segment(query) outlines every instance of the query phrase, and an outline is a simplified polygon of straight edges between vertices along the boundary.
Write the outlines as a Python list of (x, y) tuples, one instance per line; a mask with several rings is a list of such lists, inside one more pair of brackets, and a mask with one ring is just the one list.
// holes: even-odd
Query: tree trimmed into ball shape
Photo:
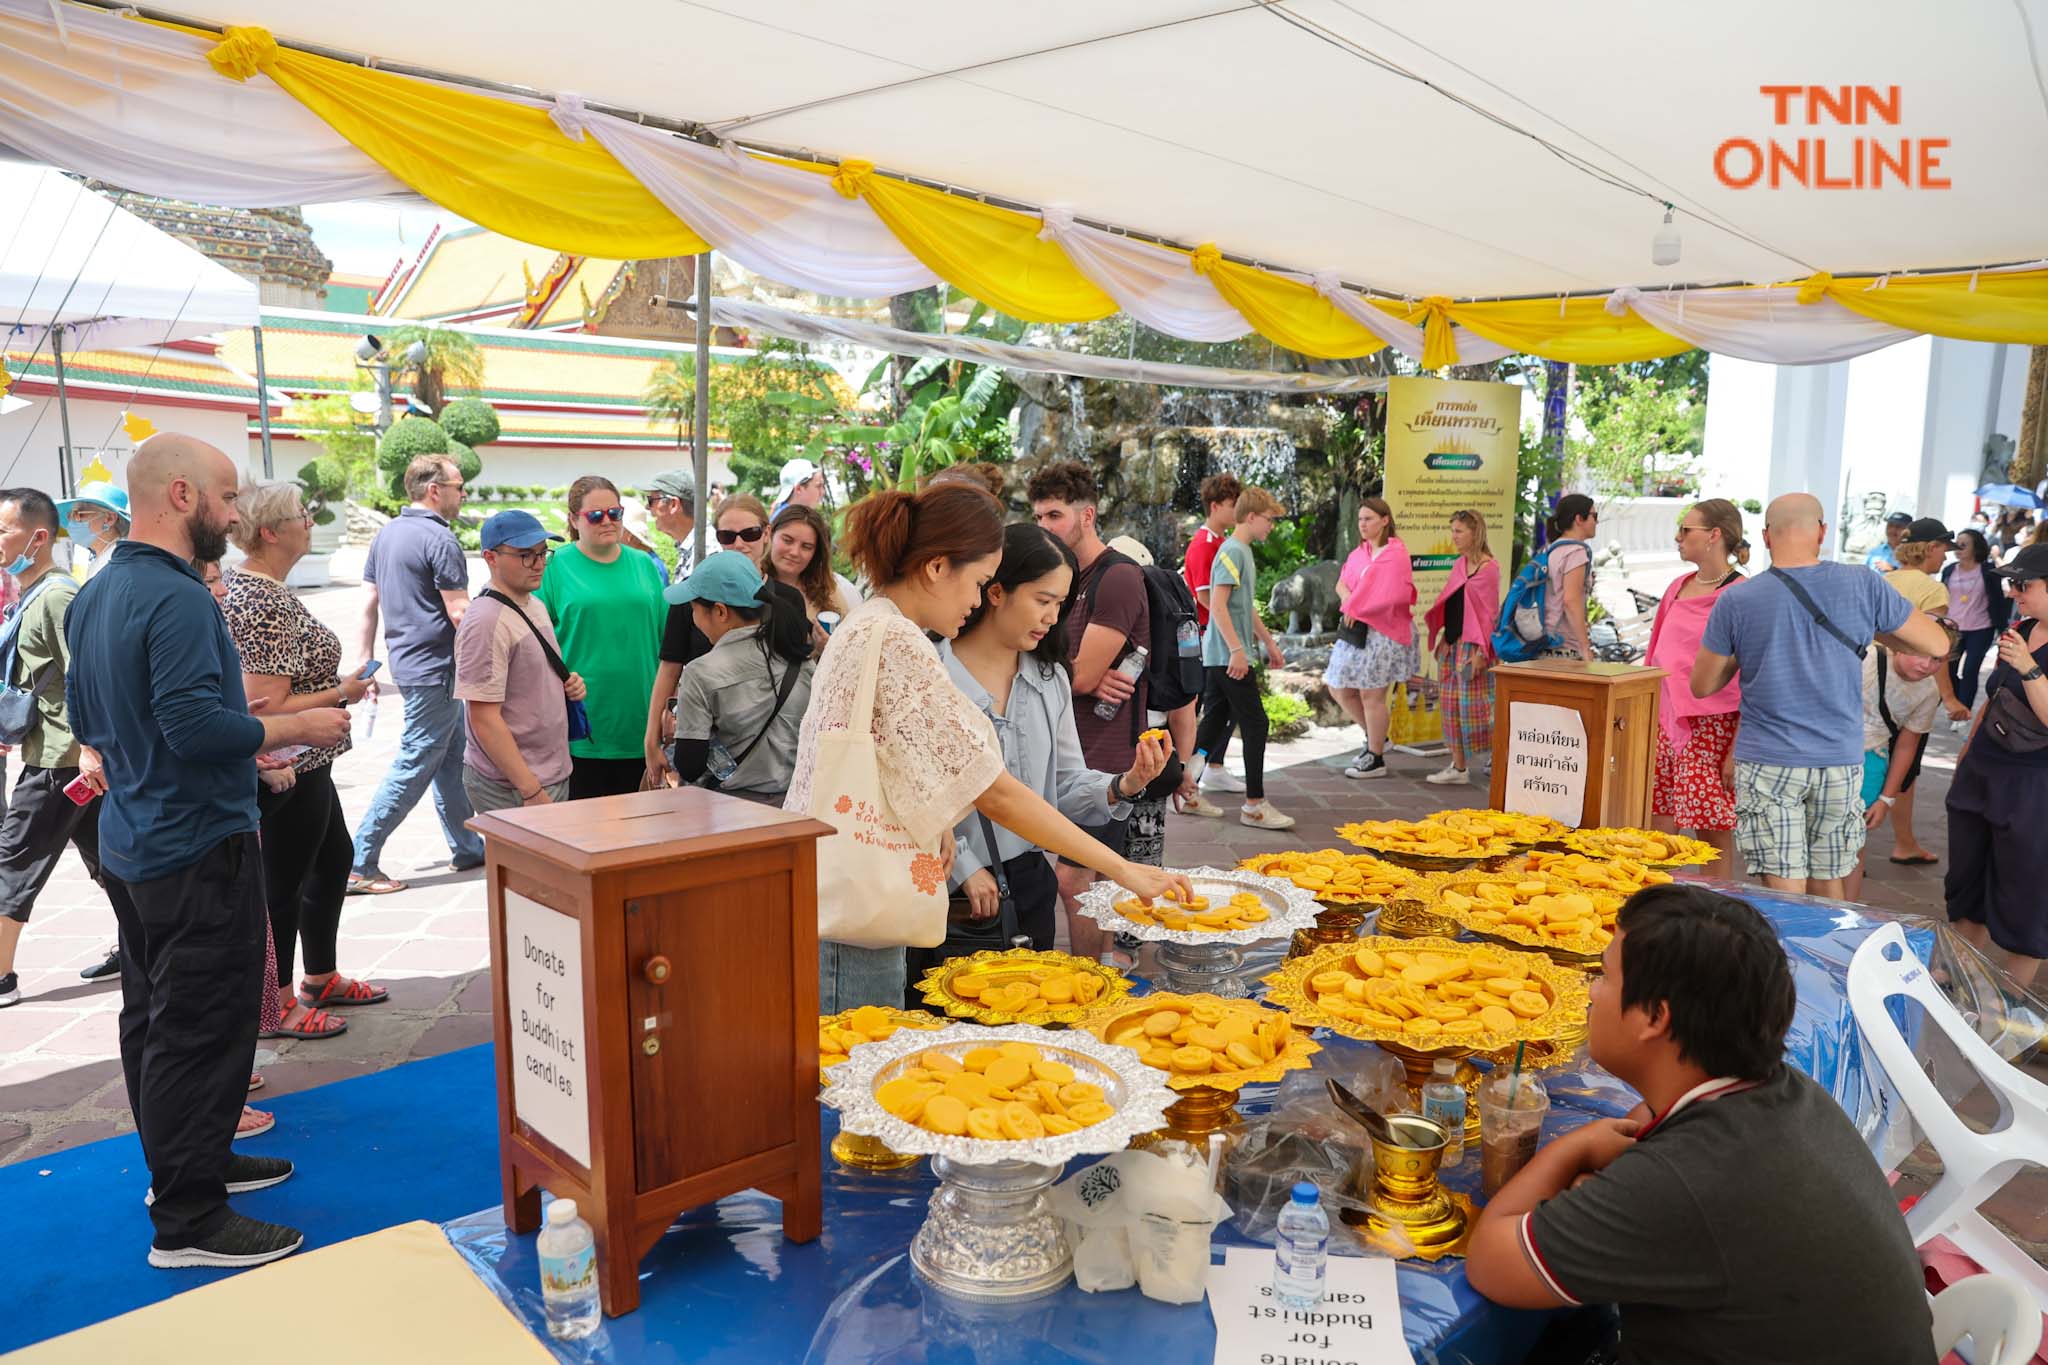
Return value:
[(421, 455), (447, 453), (450, 448), (449, 436), (438, 424), (429, 419), (414, 414), (399, 418), (385, 434), (378, 447), (379, 468), (388, 473), (401, 473), (411, 460)]
[(447, 455), (456, 462), (458, 469), (465, 484), (471, 486), (480, 475), (482, 464), (480, 455), (469, 445), (461, 441), (451, 439), (448, 444)]
[(439, 424), (451, 440), (470, 447), (484, 446), (496, 441), (501, 433), (501, 424), (497, 413), (488, 403), (476, 398), (462, 398), (449, 403), (439, 414)]

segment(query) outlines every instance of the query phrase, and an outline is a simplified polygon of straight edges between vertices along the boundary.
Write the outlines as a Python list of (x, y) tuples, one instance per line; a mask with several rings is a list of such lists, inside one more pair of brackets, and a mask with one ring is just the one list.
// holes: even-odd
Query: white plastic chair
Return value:
[[(2048, 1303), (2048, 1276), (1975, 1214), (1977, 1207), (2025, 1165), (2048, 1166), (2048, 1087), (1999, 1057), (1935, 987), (1928, 970), (1913, 954), (1898, 923), (1875, 930), (1855, 952), (1848, 971), (1848, 997), (1863, 1039), (1942, 1159), (1945, 1173), (1905, 1216), (1916, 1247), (1945, 1232), (1986, 1269), (2008, 1274), (2006, 1256), (1984, 1257), (1973, 1246), (1985, 1231), (1998, 1239), (2032, 1275), (2021, 1275), (2031, 1290)], [(1914, 1055), (1914, 1049), (1886, 1008), (1894, 996), (1908, 996), (1919, 1003), (1929, 1024), (1940, 1028), (1985, 1081), (1999, 1104), (1999, 1119), (1990, 1133), (1972, 1131), (1949, 1107)]]
[(2042, 1339), (2042, 1316), (2025, 1287), (2011, 1280), (1985, 1273), (1952, 1284), (1932, 1300), (1933, 1336), (1937, 1359), (1945, 1358), (1966, 1336), (1972, 1343), (1966, 1355), (1972, 1365), (2023, 1365), (2033, 1357)]

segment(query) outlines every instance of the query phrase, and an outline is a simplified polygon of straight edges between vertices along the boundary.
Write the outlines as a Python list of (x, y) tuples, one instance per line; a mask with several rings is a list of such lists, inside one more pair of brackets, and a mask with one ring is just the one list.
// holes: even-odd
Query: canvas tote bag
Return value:
[(944, 865), (937, 850), (920, 848), (893, 815), (883, 794), (872, 728), (876, 686), (885, 631), (877, 627), (868, 633), (856, 695), (844, 730), (820, 730), (816, 736), (810, 815), (834, 826), (840, 837), (821, 843), (818, 858), (819, 939), (867, 948), (939, 946), (946, 938), (948, 900)]

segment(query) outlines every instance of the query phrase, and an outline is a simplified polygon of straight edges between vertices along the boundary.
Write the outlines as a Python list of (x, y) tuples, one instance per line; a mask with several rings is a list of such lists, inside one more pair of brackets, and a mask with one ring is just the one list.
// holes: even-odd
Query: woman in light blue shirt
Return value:
[[(941, 656), (958, 688), (987, 714), (995, 727), (1007, 771), (1084, 828), (1128, 813), (1129, 803), (1165, 768), (1169, 751), (1164, 739), (1142, 741), (1131, 770), (1121, 776), (1090, 770), (1084, 760), (1074, 718), (1063, 623), (1076, 575), (1073, 555), (1057, 537), (1027, 522), (1006, 527), (1001, 565), (955, 640), (940, 645)], [(953, 894), (966, 897), (972, 919), (985, 921), (999, 914), (999, 888), (992, 866), (1000, 861), (1018, 917), (1019, 929), (1038, 950), (1053, 946), (1058, 889), (1051, 854), (971, 814), (955, 830), (957, 853), (951, 876)]]

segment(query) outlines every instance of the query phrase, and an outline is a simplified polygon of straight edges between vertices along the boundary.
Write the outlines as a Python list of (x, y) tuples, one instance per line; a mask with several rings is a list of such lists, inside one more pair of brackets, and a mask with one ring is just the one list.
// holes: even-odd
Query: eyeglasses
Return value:
[(1677, 532), (1681, 536), (1687, 533), (1694, 532), (1708, 532), (1714, 528), (1709, 527), (1680, 524), (1677, 528)]
[(760, 525), (754, 525), (738, 530), (719, 529), (714, 533), (719, 544), (729, 546), (742, 541), (751, 544), (761, 540), (766, 528)]
[(465, 482), (459, 478), (455, 480), (432, 480), (433, 486), (451, 488), (457, 491), (462, 491), (466, 486)]
[(533, 568), (544, 566), (553, 549), (546, 544), (528, 549), (518, 550), (514, 552), (523, 566)]
[(621, 522), (625, 511), (620, 505), (608, 508), (583, 510), (581, 514), (586, 523), (594, 527), (608, 520), (615, 523)]

